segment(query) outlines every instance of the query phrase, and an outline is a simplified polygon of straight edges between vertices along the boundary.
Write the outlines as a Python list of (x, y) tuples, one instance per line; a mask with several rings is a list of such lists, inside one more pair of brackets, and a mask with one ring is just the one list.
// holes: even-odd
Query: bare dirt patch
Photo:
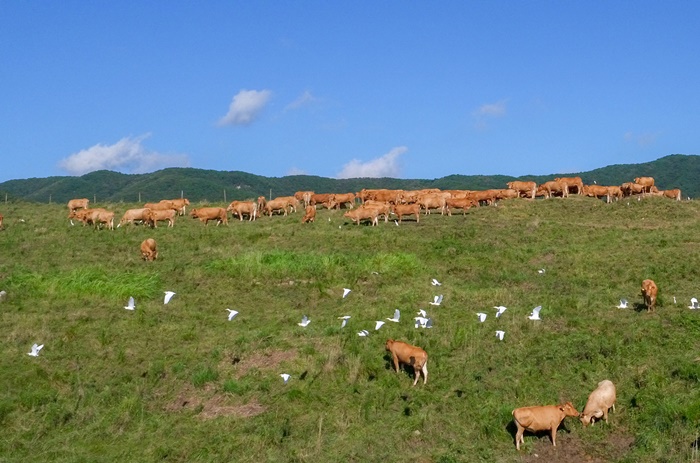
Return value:
[(255, 400), (249, 402), (244, 404), (236, 403), (233, 398), (215, 392), (212, 387), (206, 387), (200, 390), (188, 385), (178, 394), (176, 398), (166, 405), (165, 411), (176, 412), (185, 410), (198, 412), (197, 417), (204, 420), (212, 419), (221, 416), (234, 416), (246, 418), (258, 415), (266, 411), (265, 407)]
[(296, 358), (297, 353), (294, 349), (287, 351), (255, 352), (248, 355), (228, 355), (220, 366), (223, 371), (232, 371), (234, 375), (237, 379), (245, 376), (248, 371), (252, 369), (268, 370), (277, 368), (281, 363)]
[(537, 440), (531, 454), (523, 456), (522, 461), (529, 463), (537, 462), (558, 463), (570, 463), (574, 462), (593, 463), (607, 463), (613, 461), (618, 461), (626, 455), (634, 443), (634, 437), (624, 434), (612, 434), (603, 444), (586, 442), (579, 437), (565, 434), (557, 434), (557, 447), (552, 446), (550, 439), (546, 436)]

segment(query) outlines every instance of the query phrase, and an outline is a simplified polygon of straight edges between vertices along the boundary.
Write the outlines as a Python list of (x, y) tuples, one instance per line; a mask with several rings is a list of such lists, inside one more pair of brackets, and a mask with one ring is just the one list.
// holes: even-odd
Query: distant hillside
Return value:
[(279, 177), (265, 177), (238, 171), (219, 171), (188, 168), (170, 168), (147, 174), (125, 174), (109, 171), (95, 171), (79, 177), (67, 176), (13, 180), (0, 183), (0, 194), (14, 200), (63, 203), (72, 198), (85, 197), (98, 202), (145, 202), (178, 197), (182, 194), (192, 201), (207, 201), (218, 202), (247, 199), (259, 196), (273, 196), (291, 195), (298, 190), (312, 190), (318, 193), (331, 192), (356, 192), (363, 188), (415, 189), (426, 188), (455, 189), (475, 189), (504, 188), (506, 183), (512, 180), (532, 180), (541, 183), (559, 176), (581, 176), (585, 184), (619, 185), (640, 176), (653, 176), (660, 189), (680, 188), (684, 196), (697, 197), (700, 193), (700, 156), (673, 154), (648, 163), (613, 165), (593, 170), (588, 172), (514, 177), (499, 175), (490, 176), (474, 175), (452, 175), (435, 180), (419, 179), (370, 178), (336, 179), (305, 175)]

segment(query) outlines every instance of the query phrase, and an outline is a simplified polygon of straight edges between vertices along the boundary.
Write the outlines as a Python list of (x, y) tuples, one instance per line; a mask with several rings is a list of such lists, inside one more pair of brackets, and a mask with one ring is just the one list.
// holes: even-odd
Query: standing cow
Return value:
[(556, 432), (560, 424), (567, 416), (578, 417), (579, 413), (574, 407), (570, 401), (560, 405), (534, 406), (517, 408), (512, 411), (513, 419), (517, 427), (517, 431), (515, 439), (516, 443), (516, 449), (519, 450), (521, 443), (525, 443), (523, 435), (525, 430), (532, 432), (546, 431), (550, 431), (553, 446), (556, 446)]
[(388, 339), (385, 348), (391, 353), (394, 366), (398, 374), (400, 363), (412, 366), (414, 370), (415, 379), (413, 385), (416, 385), (422, 371), (425, 385), (427, 382), (427, 363), (428, 355), (423, 349), (400, 341), (396, 341), (392, 339)]
[(642, 281), (641, 291), (646, 307), (649, 312), (654, 312), (655, 306), (657, 300), (658, 288), (656, 284), (652, 279), (646, 279)]

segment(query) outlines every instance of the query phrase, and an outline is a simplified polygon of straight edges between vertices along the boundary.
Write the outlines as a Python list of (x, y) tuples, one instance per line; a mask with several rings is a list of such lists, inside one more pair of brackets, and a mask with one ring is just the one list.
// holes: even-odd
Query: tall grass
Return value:
[[(696, 461), (700, 425), (699, 354), (700, 314), (686, 308), (690, 297), (698, 297), (698, 204), (657, 198), (609, 204), (575, 196), (566, 200), (512, 201), (470, 211), (467, 217), (428, 215), (419, 222), (381, 223), (379, 227), (354, 226), (337, 212), (320, 210), (316, 223), (301, 225), (299, 214), (215, 227), (181, 216), (172, 229), (133, 227), (111, 231), (71, 225), (58, 205), (11, 204), (2, 210), (7, 228), (0, 233), (0, 288), (8, 292), (0, 307), (0, 422), (5, 432), (0, 444), (0, 461), (308, 461), (521, 461), (521, 456), (548, 455), (549, 439), (527, 435), (520, 454), (514, 449), (511, 411), (514, 407), (570, 400), (581, 410), (589, 393), (603, 379), (613, 379), (618, 389), (617, 409), (606, 423), (584, 429), (576, 420), (568, 419), (559, 434), (555, 460), (590, 458), (606, 461)], [(412, 388), (412, 371), (393, 372), (384, 344), (389, 337), (419, 345), (429, 353), (429, 384)], [(659, 307), (653, 315), (641, 310), (639, 288), (643, 278), (653, 278), (660, 287)], [(142, 262), (137, 246), (146, 236), (158, 240), (160, 258), (155, 262)], [(433, 329), (414, 329), (412, 317), (422, 308), (435, 320)], [(391, 316), (395, 308), (401, 309), (401, 320), (374, 331), (374, 322)], [(34, 341), (46, 345), (37, 359), (26, 355)], [(540, 323), (526, 319), (535, 305), (543, 305)], [(626, 310), (613, 308), (623, 296), (636, 307)], [(121, 213), (135, 204), (100, 204)], [(123, 309), (130, 295), (137, 299), (134, 313)], [(162, 299), (165, 289), (178, 293), (167, 306)], [(495, 304), (509, 307), (501, 318), (494, 318)], [(428, 304), (437, 293), (445, 296), (439, 308)], [(226, 308), (238, 309), (240, 315), (228, 323)], [(306, 329), (296, 325), (304, 314), (312, 320)], [(475, 312), (487, 312), (487, 321), (478, 324)], [(342, 330), (337, 316), (353, 316)], [(494, 337), (496, 328), (507, 331), (503, 342)], [(361, 329), (371, 330), (368, 338), (356, 336)], [(278, 374), (293, 375), (286, 386)], [(431, 277), (442, 281), (442, 287), (431, 286)], [(353, 291), (342, 299), (344, 286)]]

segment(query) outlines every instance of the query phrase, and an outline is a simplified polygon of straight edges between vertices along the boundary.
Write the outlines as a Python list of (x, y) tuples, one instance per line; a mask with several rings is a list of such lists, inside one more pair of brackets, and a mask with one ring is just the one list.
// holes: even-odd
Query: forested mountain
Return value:
[(505, 188), (508, 181), (515, 180), (533, 180), (540, 184), (559, 176), (581, 176), (585, 184), (619, 185), (640, 176), (653, 176), (659, 189), (681, 188), (683, 197), (696, 197), (700, 192), (700, 156), (673, 154), (648, 163), (613, 165), (586, 172), (538, 176), (530, 175), (515, 177), (499, 175), (488, 176), (478, 175), (452, 175), (434, 180), (422, 179), (368, 178), (338, 179), (306, 175), (297, 175), (281, 177), (265, 177), (238, 171), (220, 171), (189, 168), (170, 168), (147, 174), (125, 174), (109, 171), (95, 171), (79, 177), (67, 176), (13, 180), (0, 183), (0, 192), (2, 199), (44, 202), (66, 202), (72, 198), (86, 197), (96, 202), (146, 202), (169, 198), (186, 197), (193, 201), (205, 201), (220, 202), (253, 198), (262, 195), (267, 197), (289, 195), (300, 190), (311, 190), (318, 193), (331, 192), (355, 192), (365, 188), (409, 189), (431, 188), (450, 189), (474, 189)]

